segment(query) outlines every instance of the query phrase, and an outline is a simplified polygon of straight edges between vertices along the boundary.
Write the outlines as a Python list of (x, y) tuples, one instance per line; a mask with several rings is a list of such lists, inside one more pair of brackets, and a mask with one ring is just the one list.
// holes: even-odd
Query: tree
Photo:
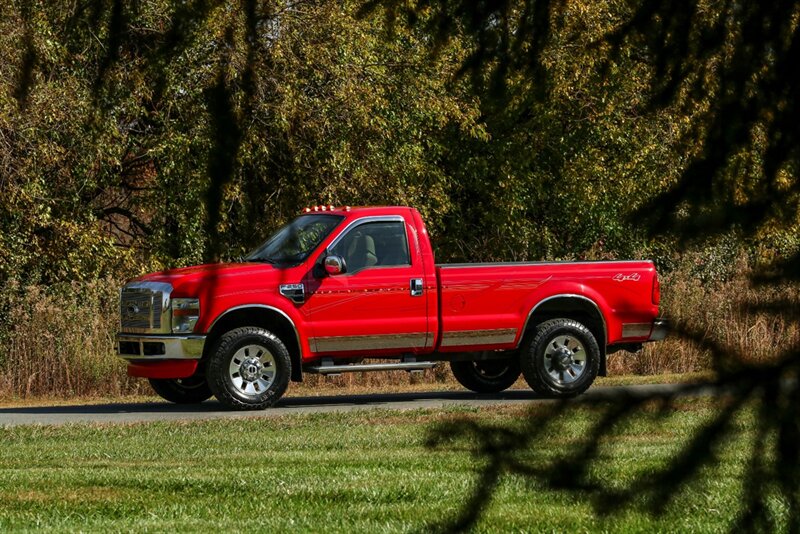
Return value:
[[(454, 38), (467, 38), (472, 50), (460, 71), (470, 77), (477, 91), (490, 90), (505, 107), (513, 98), (513, 88), (520, 77), (536, 88), (534, 102), (545, 96), (554, 84), (546, 53), (558, 34), (580, 10), (598, 10), (610, 15), (611, 26), (592, 40), (604, 79), (613, 84), (631, 73), (616, 71), (621, 61), (638, 56), (652, 66), (647, 102), (651, 115), (676, 108), (689, 127), (678, 132), (689, 148), (679, 173), (660, 184), (660, 190), (632, 211), (631, 217), (646, 220), (652, 235), (671, 235), (685, 243), (734, 229), (756, 237), (774, 229), (796, 235), (800, 203), (797, 63), (800, 58), (800, 3), (793, 1), (766, 4), (700, 0), (589, 4), (530, 0), (489, 3), (374, 0), (365, 4), (364, 11), (382, 10), (389, 22), (424, 26), (438, 46)], [(731, 421), (748, 404), (755, 404), (760, 423), (749, 445), (752, 452), (746, 472), (746, 494), (735, 529), (772, 530), (777, 526), (765, 502), (773, 488), (788, 502), (787, 531), (800, 532), (800, 417), (798, 413), (800, 346), (789, 346), (772, 361), (760, 365), (747, 362), (747, 356), (678, 323), (677, 332), (712, 352), (717, 379), (684, 388), (686, 393), (709, 387), (721, 405), (719, 414), (696, 434), (666, 468), (651, 477), (636, 479), (619, 492), (592, 481), (590, 470), (597, 460), (600, 443), (616, 426), (655, 402), (668, 410), (676, 398), (673, 394), (586, 400), (602, 409), (602, 416), (579, 450), (543, 466), (515, 463), (517, 452), (535, 446), (536, 431), (569, 407), (562, 404), (551, 417), (518, 431), (481, 426), (443, 425), (430, 435), (433, 446), (459, 437), (470, 436), (487, 460), (474, 496), (444, 529), (464, 530), (475, 521), (502, 472), (520, 473), (550, 486), (593, 496), (599, 508), (617, 510), (643, 495), (650, 510), (658, 511), (685, 483), (714, 461), (714, 446), (730, 436)], [(754, 282), (798, 280), (800, 255), (795, 254), (772, 266)], [(781, 299), (762, 307), (798, 322), (800, 303)], [(577, 27), (576, 42), (592, 30)]]
[[(430, 221), (443, 258), (525, 258), (579, 254), (635, 253), (654, 244), (636, 225), (647, 219), (650, 234), (684, 243), (736, 228), (751, 238), (784, 237), (792, 252), (759, 275), (762, 283), (799, 277), (798, 241), (798, 2), (764, 4), (703, 0), (598, 3), (513, 0), (487, 3), (374, 0), (367, 3), (212, 1), (126, 3), (121, 0), (88, 0), (71, 4), (40, 0), (17, 3), (2, 12), (0, 119), (0, 253), (0, 279), (39, 282), (87, 278), (112, 270), (124, 275), (169, 264), (213, 259), (245, 250), (275, 224), (308, 203), (415, 203)], [(772, 447), (783, 468), (771, 469), (756, 455), (751, 460), (750, 479), (774, 481), (791, 502), (791, 530), (798, 530), (797, 347), (792, 345), (767, 366), (751, 366), (728, 348), (678, 324), (679, 332), (712, 351), (719, 378), (710, 385), (733, 399), (660, 478), (671, 488), (711, 459), (708, 444), (725, 438), (729, 420), (748, 398), (758, 401), (763, 425), (755, 439)], [(585, 459), (557, 476), (551, 468), (526, 472), (556, 486), (610, 498), (604, 487), (587, 487), (585, 475), (597, 437), (649, 401), (668, 403), (673, 399), (620, 399), (604, 404), (605, 419), (586, 443)], [(761, 493), (753, 492), (742, 512), (743, 525), (769, 527)], [(763, 308), (798, 319), (798, 302), (777, 300)], [(626, 504), (631, 493), (623, 492), (613, 502)], [(643, 483), (630, 488), (652, 491), (659, 489)], [(477, 429), (492, 442), (493, 429)], [(465, 430), (445, 427), (441, 435)]]
[(4, 81), (1, 119), (5, 152), (0, 245), (12, 260), (3, 266), (2, 278), (22, 277), (31, 282), (89, 278), (110, 270), (125, 276), (170, 265), (236, 256), (259, 243), (271, 229), (299, 212), (303, 206), (320, 202), (348, 204), (416, 204), (436, 228), (449, 210), (449, 178), (438, 163), (450, 131), (466, 138), (483, 135), (474, 98), (446, 83), (462, 52), (457, 44), (444, 49), (440, 60), (429, 62), (422, 32), (407, 31), (388, 43), (374, 21), (356, 18), (354, 5), (310, 1), (290, 2), (157, 2), (85, 1), (70, 5), (44, 0), (18, 3), (2, 13)]

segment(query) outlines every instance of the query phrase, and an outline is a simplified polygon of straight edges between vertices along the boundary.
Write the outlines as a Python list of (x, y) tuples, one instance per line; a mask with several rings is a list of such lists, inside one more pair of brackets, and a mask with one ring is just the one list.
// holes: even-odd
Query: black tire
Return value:
[(507, 359), (475, 360), (471, 361), (451, 361), (450, 366), (455, 377), (461, 385), (472, 391), (480, 393), (495, 393), (503, 391), (510, 387), (519, 378), (521, 371), (518, 358), (509, 358)]
[(211, 390), (219, 401), (228, 408), (239, 410), (257, 410), (264, 409), (276, 403), (286, 391), (291, 374), (291, 360), (288, 350), (279, 337), (265, 329), (257, 327), (241, 327), (226, 333), (220, 338), (212, 349), (206, 372), (207, 380)]
[(207, 383), (205, 376), (201, 373), (188, 378), (180, 379), (149, 379), (149, 382), (154, 391), (161, 397), (166, 400), (178, 404), (191, 404), (200, 403), (211, 397), (213, 394)]
[(581, 394), (592, 384), (598, 373), (600, 360), (600, 350), (596, 339), (587, 327), (575, 320), (562, 318), (549, 320), (539, 324), (530, 342), (523, 350), (521, 356), (522, 373), (526, 381), (535, 392), (548, 396), (566, 398)]

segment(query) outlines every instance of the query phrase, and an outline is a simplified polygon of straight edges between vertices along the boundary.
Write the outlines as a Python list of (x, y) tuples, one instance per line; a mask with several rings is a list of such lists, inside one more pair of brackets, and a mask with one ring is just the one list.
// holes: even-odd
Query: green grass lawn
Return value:
[[(434, 452), (424, 446), (428, 429), (439, 422), (457, 417), (514, 426), (528, 413), (521, 408), (479, 409), (456, 408), (407, 412), (373, 411), (257, 419), (102, 426), (30, 427), (0, 428), (0, 530), (125, 531), (238, 531), (371, 532), (423, 531), (456, 513), (474, 487), (476, 467), (481, 465), (464, 442)], [(561, 531), (719, 532), (729, 526), (740, 499), (740, 474), (749, 450), (734, 440), (719, 451), (720, 465), (708, 471), (656, 519), (635, 508), (611, 517), (599, 517), (582, 497), (548, 490), (517, 475), (506, 475), (476, 528), (480, 531), (546, 532)], [(683, 439), (712, 414), (708, 400), (686, 401), (665, 421), (649, 416), (615, 431), (602, 448), (603, 463), (592, 474), (610, 485), (621, 485), (639, 473), (649, 473), (663, 464)], [(542, 458), (572, 448), (598, 414), (584, 408), (565, 418), (559, 430), (548, 432), (531, 455)], [(736, 422), (739, 436), (752, 431), (753, 418), (747, 415)]]

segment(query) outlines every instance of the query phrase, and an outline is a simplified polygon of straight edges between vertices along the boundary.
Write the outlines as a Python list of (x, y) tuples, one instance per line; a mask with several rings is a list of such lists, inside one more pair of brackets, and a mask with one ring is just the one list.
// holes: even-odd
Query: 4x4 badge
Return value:
[(638, 281), (642, 277), (637, 273), (626, 275), (622, 273), (617, 273), (613, 278), (614, 281), (622, 282), (625, 281)]

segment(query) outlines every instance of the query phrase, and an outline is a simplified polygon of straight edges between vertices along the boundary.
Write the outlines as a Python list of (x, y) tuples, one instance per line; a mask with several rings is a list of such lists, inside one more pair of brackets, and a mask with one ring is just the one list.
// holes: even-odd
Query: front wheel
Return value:
[(217, 399), (228, 408), (243, 410), (252, 410), (263, 409), (273, 405), (286, 391), (291, 373), (291, 360), (286, 346), (276, 335), (262, 328), (254, 327), (243, 327), (232, 330), (221, 337), (212, 351), (207, 368), (207, 379), (210, 387)]
[(450, 365), (453, 373), (458, 382), (468, 389), (480, 393), (495, 393), (503, 391), (512, 385), (519, 377), (521, 372), (518, 358), (481, 360), (469, 361), (451, 361)]
[(201, 374), (186, 378), (180, 379), (149, 379), (149, 382), (154, 391), (161, 397), (166, 400), (178, 404), (190, 404), (201, 403), (212, 396), (212, 392), (208, 386), (205, 376)]
[(572, 397), (584, 392), (593, 382), (599, 371), (600, 351), (597, 341), (588, 328), (579, 322), (571, 319), (552, 319), (539, 324), (531, 342), (523, 351), (521, 355), (522, 372), (526, 381), (535, 392), (545, 395), (559, 397)]

